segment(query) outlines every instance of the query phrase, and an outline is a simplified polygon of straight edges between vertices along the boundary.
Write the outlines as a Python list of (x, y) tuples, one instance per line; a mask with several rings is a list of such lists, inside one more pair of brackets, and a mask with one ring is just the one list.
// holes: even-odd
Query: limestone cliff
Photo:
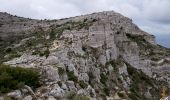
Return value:
[[(161, 86), (167, 86), (170, 82), (169, 78), (170, 72), (170, 50), (156, 44), (155, 41), (155, 37), (139, 29), (129, 18), (125, 17), (120, 14), (113, 11), (109, 11), (105, 12), (101, 12), (69, 18), (56, 20), (33, 20), (10, 15), (5, 13), (0, 13), (0, 58), (0, 62), (7, 65), (38, 69), (41, 75), (42, 86), (41, 86), (34, 91), (28, 93), (24, 93), (20, 90), (16, 90), (13, 94), (8, 93), (7, 96), (17, 99), (32, 100), (30, 99), (47, 100), (64, 100), (62, 99), (71, 100), (79, 100), (80, 98), (96, 100), (112, 99), (115, 100), (119, 99), (132, 100), (158, 100), (160, 97), (160, 90)], [(15, 95), (20, 94), (20, 97)]]

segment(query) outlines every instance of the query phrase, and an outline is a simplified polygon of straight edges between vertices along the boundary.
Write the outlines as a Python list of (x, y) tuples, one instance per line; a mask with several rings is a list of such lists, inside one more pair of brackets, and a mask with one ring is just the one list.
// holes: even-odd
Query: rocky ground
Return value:
[(21, 100), (81, 100), (79, 99), (88, 100), (106, 100), (104, 99), (113, 100), (159, 100), (160, 98), (161, 87), (165, 86), (169, 87), (170, 81), (170, 50), (156, 44), (155, 41), (155, 37), (139, 29), (129, 18), (125, 17), (120, 14), (113, 11), (108, 11), (106, 12), (101, 12), (69, 18), (57, 20), (34, 20), (10, 15), (6, 13), (0, 13), (0, 63), (14, 67), (18, 66), (24, 68), (32, 68), (38, 70), (40, 74), (41, 84), (39, 87), (34, 90), (29, 86), (27, 84), (23, 87), (5, 94), (1, 92), (0, 100), (8, 99)]

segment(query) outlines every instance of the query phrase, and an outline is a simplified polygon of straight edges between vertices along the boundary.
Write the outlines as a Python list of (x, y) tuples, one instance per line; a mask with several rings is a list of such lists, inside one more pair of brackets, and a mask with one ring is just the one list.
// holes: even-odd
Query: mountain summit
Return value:
[[(170, 50), (161, 46), (156, 44), (155, 37), (139, 29), (136, 25), (132, 23), (132, 20), (113, 11), (106, 11), (97, 13), (62, 19), (56, 20), (38, 20), (19, 17), (4, 13), (0, 13), (0, 63), (3, 70), (4, 66), (12, 70), (17, 70), (15, 71), (7, 71), (8, 75), (13, 75), (10, 77), (22, 77), (21, 80), (17, 79), (17, 82), (22, 82), (23, 86), (11, 88), (6, 84), (0, 85), (0, 90), (2, 93), (1, 98), (11, 98), (19, 100), (24, 98), (24, 100), (30, 100), (34, 99), (43, 100), (81, 100), (79, 99), (88, 100), (106, 100), (104, 99), (113, 100), (156, 100), (161, 98), (160, 91), (162, 86), (168, 87), (170, 83), (169, 79), (170, 71)], [(29, 72), (33, 69), (36, 70), (39, 75), (39, 85), (35, 84), (37, 81), (29, 83), (25, 78), (28, 76), (34, 79), (33, 76), (38, 76), (33, 72)], [(29, 76), (21, 72), (27, 70), (28, 70)], [(7, 76), (7, 74), (0, 73), (0, 81), (2, 76)], [(18, 69), (18, 72), (23, 74), (16, 74)]]

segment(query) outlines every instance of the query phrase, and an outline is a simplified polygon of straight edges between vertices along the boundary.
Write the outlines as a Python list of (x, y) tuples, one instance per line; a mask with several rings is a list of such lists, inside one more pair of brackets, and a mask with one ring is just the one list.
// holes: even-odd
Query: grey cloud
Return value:
[(143, 8), (144, 9), (143, 11), (143, 15), (148, 19), (152, 21), (155, 21), (161, 23), (166, 23), (164, 24), (169, 23), (170, 25), (170, 0), (145, 0)]

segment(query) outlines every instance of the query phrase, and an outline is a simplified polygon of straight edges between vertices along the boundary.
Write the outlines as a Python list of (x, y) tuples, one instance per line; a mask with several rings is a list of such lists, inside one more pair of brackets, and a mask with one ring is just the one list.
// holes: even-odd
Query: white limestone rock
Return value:
[(23, 100), (33, 100), (32, 96), (30, 95), (29, 95), (25, 97), (24, 96)]
[(7, 96), (13, 98), (17, 99), (21, 99), (22, 97), (21, 91), (20, 90), (16, 90), (13, 92), (11, 92), (7, 94)]

